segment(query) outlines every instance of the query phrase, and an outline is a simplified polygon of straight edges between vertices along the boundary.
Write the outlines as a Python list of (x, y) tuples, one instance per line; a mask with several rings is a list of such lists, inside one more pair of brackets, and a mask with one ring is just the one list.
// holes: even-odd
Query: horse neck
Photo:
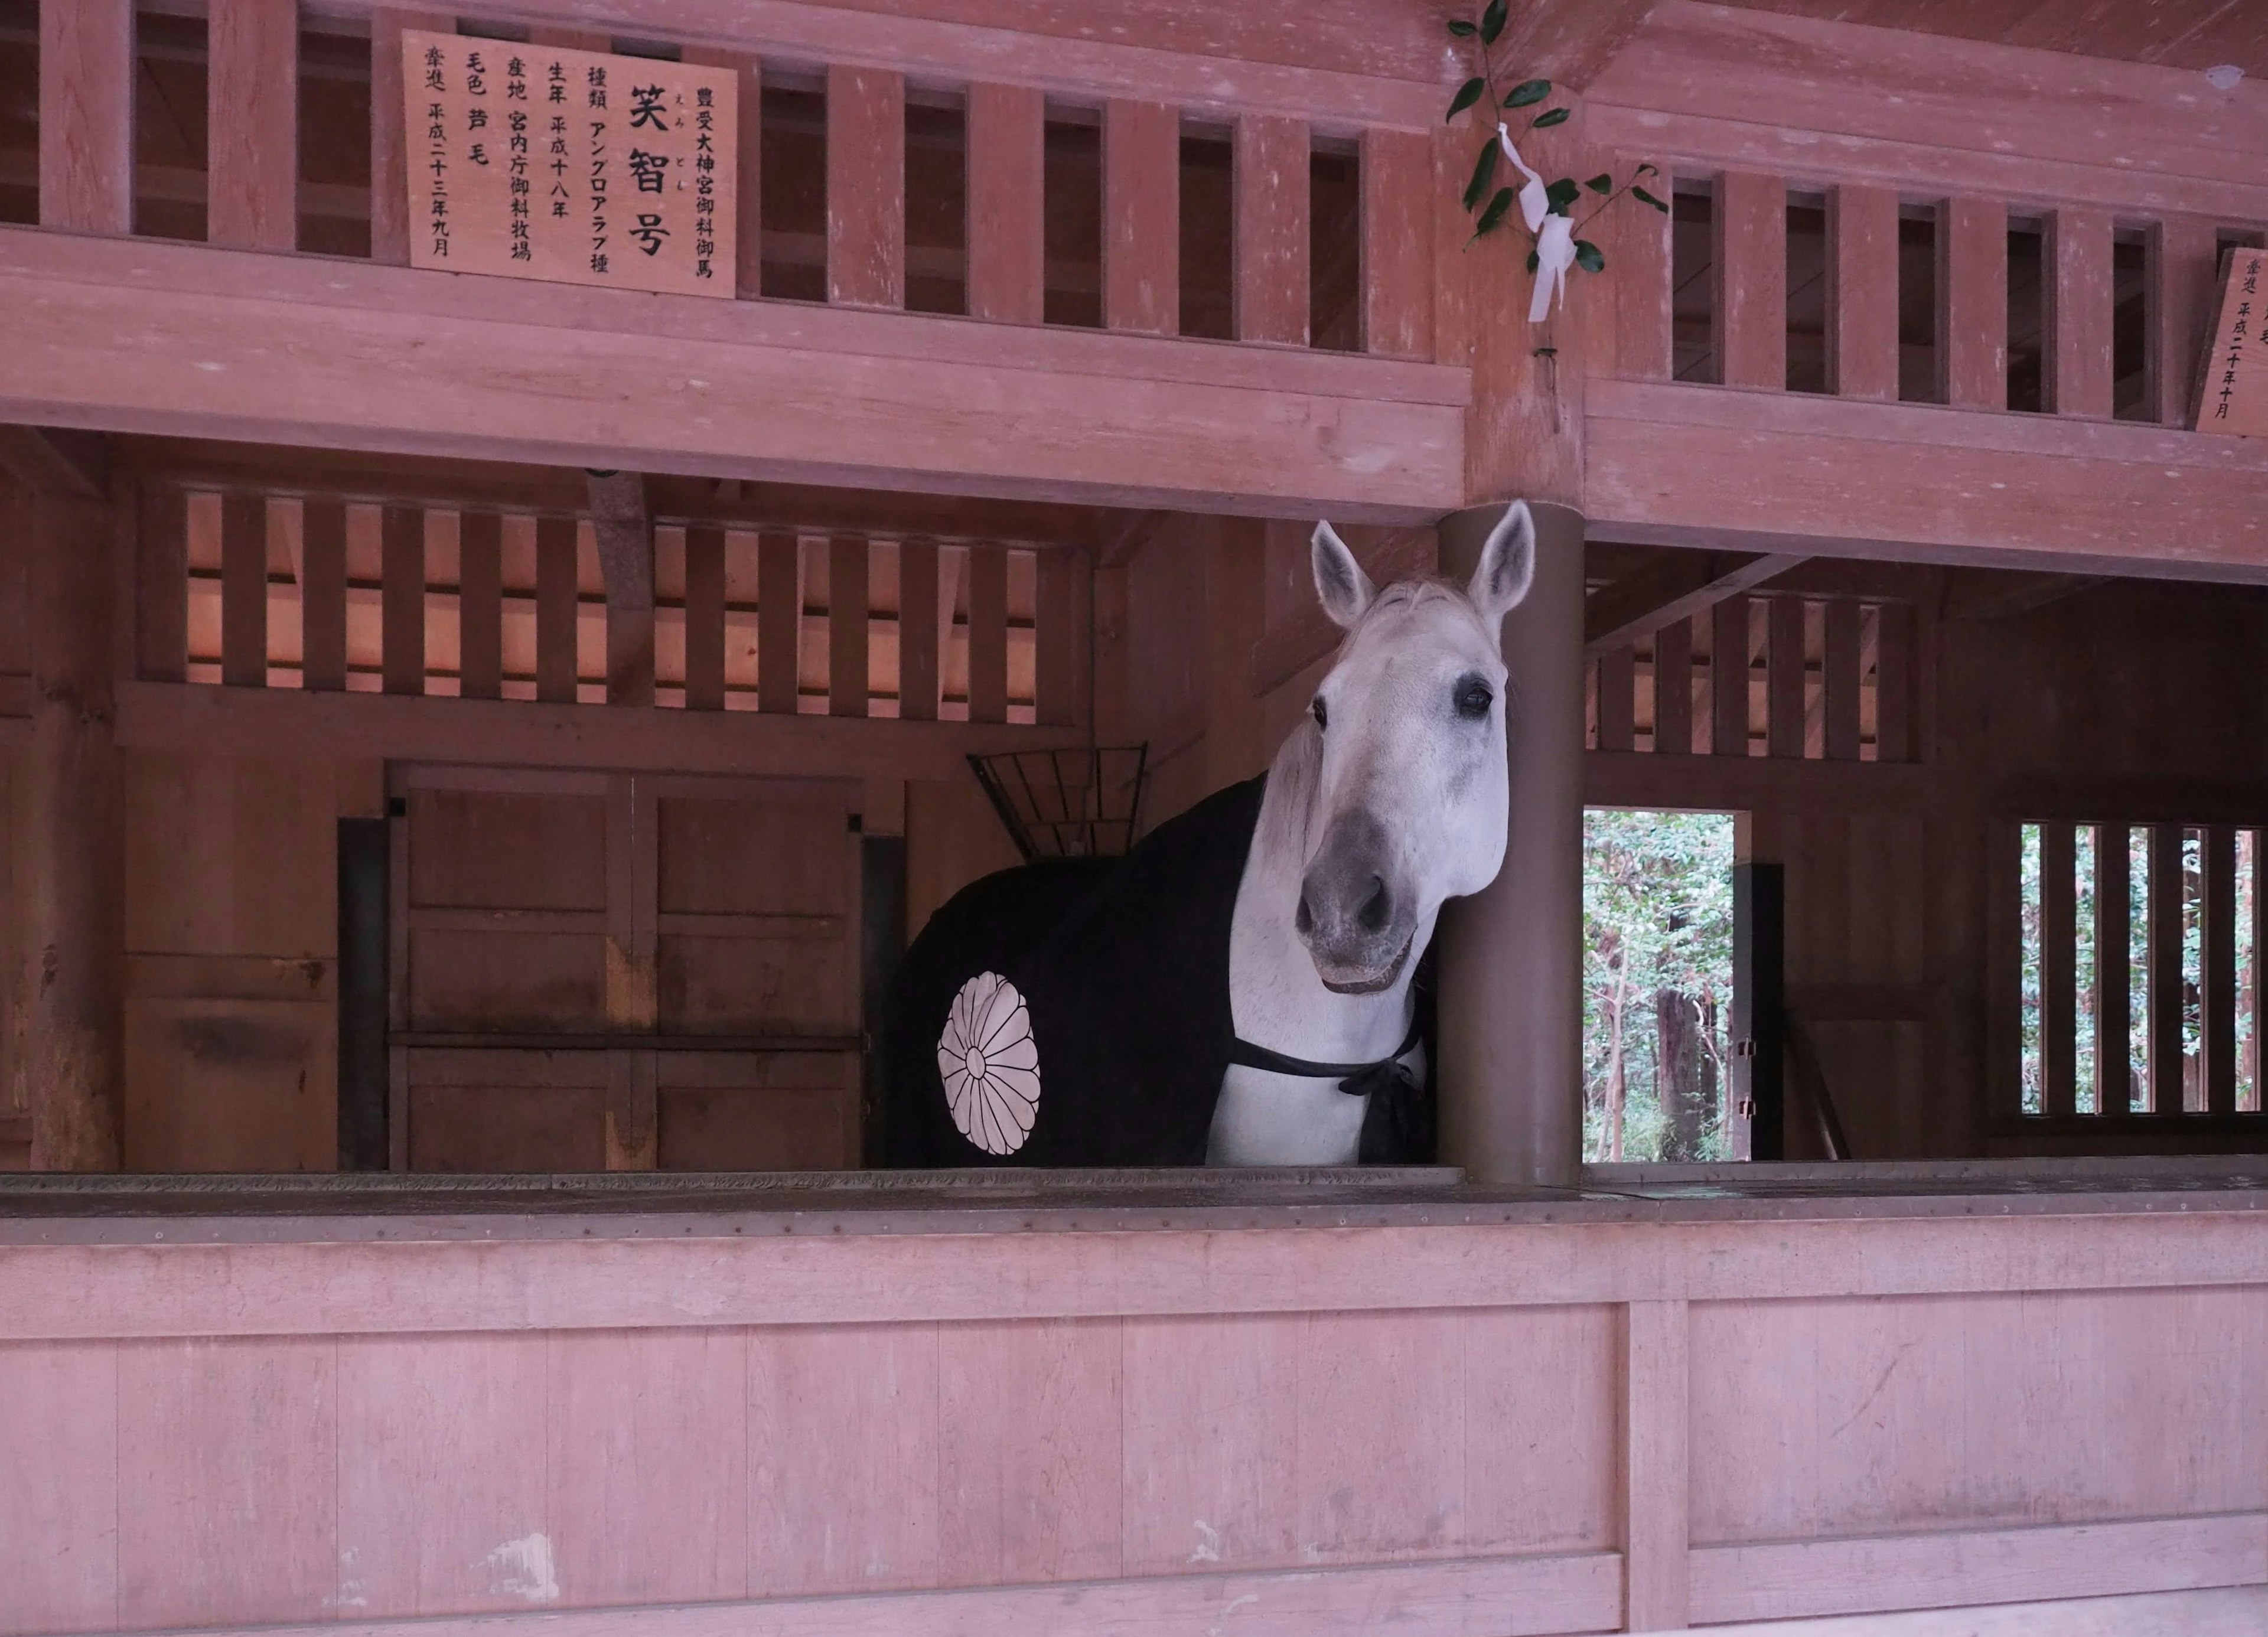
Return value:
[[(1321, 745), (1316, 728), (1303, 719), (1272, 763), (1231, 922), (1232, 1015), (1240, 1038), (1287, 1055), (1321, 1061), (1373, 1061), (1393, 1052), (1407, 1032), (1413, 958), (1388, 988), (1369, 995), (1340, 995), (1323, 987), (1294, 923), (1319, 786)], [(1421, 951), (1432, 929), (1419, 927), (1415, 949)]]

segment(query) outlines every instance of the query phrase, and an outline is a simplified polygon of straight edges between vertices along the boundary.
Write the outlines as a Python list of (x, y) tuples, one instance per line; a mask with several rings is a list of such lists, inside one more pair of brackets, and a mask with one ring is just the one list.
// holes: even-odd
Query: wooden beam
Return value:
[(654, 693), (654, 580), (652, 526), (647, 509), (644, 478), (637, 473), (594, 471), (586, 475), (589, 503), (607, 599), (608, 701), (614, 704), (652, 705)]
[(225, 689), (200, 684), (121, 684), (118, 742), (128, 749), (178, 749), (188, 745), (209, 754), (317, 759), (366, 758), (410, 761), (777, 776), (954, 780), (967, 777), (966, 756), (1022, 749), (1072, 748), (1085, 743), (1084, 730), (992, 724), (777, 716), (746, 711), (621, 711), (586, 706), (368, 694), (310, 694), (292, 689)]
[(1425, 522), (1462, 500), (1464, 371), (1398, 360), (1051, 328), (1035, 330), (1004, 363), (996, 330), (961, 319), (434, 276), (421, 270), (0, 229), (0, 419), (180, 435), (727, 477), (1254, 514), (1305, 512), (1350, 521)]
[(1363, 349), (1372, 354), (1415, 359), (1431, 356), (1433, 341), (1435, 282), (1432, 254), (1432, 143), (1416, 134), (1373, 129), (1362, 133), (1360, 156), (1360, 268)]
[(1591, 593), (1585, 608), (1585, 652), (1593, 657), (1636, 642), (1662, 627), (1704, 612), (1727, 598), (1746, 592), (1805, 562), (1800, 554), (1667, 551), (1653, 567)]
[(1943, 207), (1937, 224), (1939, 355), (1945, 402), (1959, 407), (2004, 409), (2007, 407), (2007, 258), (2006, 205), (1996, 200), (1956, 197)]
[(1988, 579), (1980, 585), (1963, 577), (1943, 610), (1946, 618), (1975, 620), (1995, 620), (2031, 613), (2110, 582), (2111, 576), (2080, 574), (2023, 574), (2013, 572), (2003, 577)]
[(108, 459), (107, 441), (101, 434), (73, 429), (0, 424), (0, 467), (30, 491), (93, 499), (107, 498), (108, 485)]
[(1727, 172), (1718, 180), (1711, 268), (1714, 286), (1719, 372), (1723, 385), (1783, 391), (1786, 385), (1786, 184), (1779, 175)]
[(1500, 60), (1518, 64), (1522, 77), (1544, 77), (1572, 90), (1587, 90), (1639, 33), (1655, 9), (1655, 0), (1537, 0), (1515, 12), (1515, 24), (1506, 39)]
[(136, 23), (133, 0), (62, 0), (39, 6), (38, 196), (42, 225), (68, 231), (123, 234), (132, 231)]

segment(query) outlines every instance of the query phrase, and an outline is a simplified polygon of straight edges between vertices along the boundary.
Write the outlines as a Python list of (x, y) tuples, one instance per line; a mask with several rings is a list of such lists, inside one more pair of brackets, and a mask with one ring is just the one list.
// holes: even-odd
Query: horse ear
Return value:
[(1535, 559), (1535, 532), (1531, 514), (1524, 501), (1514, 501), (1489, 535), (1468, 588), (1468, 596), (1491, 627), (1527, 596), (1532, 581)]
[(1358, 623), (1375, 596), (1375, 589), (1351, 552), (1327, 521), (1320, 521), (1312, 535), (1312, 568), (1319, 600), (1324, 613), (1336, 626), (1350, 629)]

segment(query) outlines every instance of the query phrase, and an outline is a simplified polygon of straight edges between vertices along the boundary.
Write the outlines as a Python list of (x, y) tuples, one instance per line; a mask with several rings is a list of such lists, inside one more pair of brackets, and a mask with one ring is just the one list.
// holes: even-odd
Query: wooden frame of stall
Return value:
[[(40, 1481), (0, 1491), (0, 1631), (535, 1619), (762, 1630), (1180, 1628), (1594, 1631), (2131, 1593), (2169, 1631), (2268, 1594), (2268, 1462), (2248, 1371), (2268, 1309), (2254, 1163), (1985, 1164), (1778, 1172), (1785, 1197), (1694, 1202), (1737, 1178), (1592, 1171), (1618, 1202), (1521, 1191), (1582, 1184), (1576, 1017), (1582, 803), (1740, 811), (1746, 857), (1786, 870), (1788, 1009), (1862, 1160), (2260, 1149), (2259, 1070), (2239, 1061), (2228, 839), (2268, 819), (2268, 786), (2228, 755), (2268, 730), (2244, 689), (2268, 645), (2268, 451), (2183, 430), (2215, 255), (2268, 223), (2268, 103), (2115, 31), (1999, 44), (1675, 0), (1519, 9), (1514, 50), (1574, 92), (1575, 119), (1523, 144), (1549, 170), (1657, 163), (1681, 209), (1602, 217), (1609, 267), (1531, 331), (1514, 246), (1469, 238), (1456, 200), (1477, 134), (1440, 120), (1454, 72), (1432, 11), (1349, 0), (1307, 11), (941, 2), (916, 16), (791, 0), (505, 0), (451, 15), (293, 0), (23, 0), (0, 13), (0, 64), (36, 60), (36, 165), (0, 164), (0, 1155), (49, 1171), (417, 1170), (420, 1087), (571, 1095), (585, 1122), (547, 1171), (851, 1164), (862, 995), (808, 1031), (740, 1016), (670, 1036), (703, 950), (850, 951), (894, 892), (909, 922), (1007, 851), (964, 758), (1017, 747), (1146, 742), (1152, 819), (1265, 764), (1333, 646), (1304, 581), (1307, 520), (1331, 515), (1377, 573), (1454, 569), (1495, 500), (1539, 503), (1539, 584), (1506, 632), (1521, 716), (1506, 876), (1444, 924), (1444, 1155), (1467, 1178), (1067, 1178), (1027, 1185), (714, 1180), (27, 1178), (0, 1192), (0, 1450)], [(410, 269), (392, 42), (451, 24), (501, 39), (694, 56), (740, 72), (744, 124), (736, 302), (499, 282)], [(2146, 1096), (2082, 1113), (2068, 944), (2043, 958), (2043, 1103), (2015, 1100), (2010, 838), (2027, 823), (2059, 861), (2083, 826), (2200, 833), (2205, 1023), (2193, 1074), (2158, 1053)], [(552, 939), (593, 1022), (482, 1040), (423, 1004), (401, 942), (372, 969), (342, 860), (392, 863), (390, 936)], [(507, 903), (411, 890), (415, 805), (455, 794), (546, 802), (582, 885)], [(743, 836), (666, 810), (791, 789), (848, 885), (836, 898), (776, 899), (707, 862), (714, 904), (672, 895), (671, 835)], [(674, 1138), (671, 1112), (758, 1094), (806, 1111), (775, 1148)], [(949, 246), (915, 207), (937, 150), (923, 111), (960, 111), (962, 202)], [(366, 186), (320, 157), (352, 113), (367, 62)], [(2037, 299), (2011, 301), (2010, 221), (2037, 239)], [(168, 90), (195, 64), (210, 111), (197, 142)], [(2012, 349), (2037, 360), (2036, 412), (2010, 407)], [(2178, 936), (2150, 945), (2164, 1039)]]

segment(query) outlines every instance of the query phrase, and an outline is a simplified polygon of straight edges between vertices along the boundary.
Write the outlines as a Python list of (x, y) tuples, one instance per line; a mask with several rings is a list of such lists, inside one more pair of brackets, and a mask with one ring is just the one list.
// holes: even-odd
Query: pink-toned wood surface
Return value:
[(1305, 121), (1254, 114), (1238, 121), (1233, 141), (1234, 240), (1233, 260), (1234, 333), (1239, 340), (1304, 346), (1308, 341), (1309, 307), (1310, 135)]
[(1364, 349), (1372, 354), (1415, 359), (1432, 356), (1433, 341), (1434, 272), (1432, 251), (1432, 142), (1417, 134), (1373, 129), (1363, 133), (1359, 158), (1361, 196), (1359, 224)]
[(828, 710), (834, 716), (864, 717), (868, 714), (869, 563), (867, 541), (862, 537), (839, 537), (829, 541), (828, 584)]
[(2156, 223), (2149, 237), (2145, 313), (2150, 323), (2147, 364), (2156, 418), (2167, 426), (2186, 426), (2195, 407), (2197, 378), (2217, 278), (2217, 231), (2210, 218), (2176, 217)]
[(1886, 27), (1869, 27), (1686, 0), (1662, 0), (1644, 29), (1589, 89), (1584, 115), (1590, 141), (1630, 150), (1667, 152), (1694, 165), (1786, 172), (1989, 198), (2048, 197), (2125, 210), (2268, 217), (2268, 188), (2258, 170), (2258, 113), (2241, 97), (2203, 96), (2191, 70)]
[(185, 680), (188, 644), (188, 509), (186, 495), (172, 488), (145, 488), (137, 510), (134, 611), (136, 675), (148, 681), (177, 683)]
[(215, 0), (209, 17), (208, 239), (214, 245), (261, 250), (292, 250), (297, 245), (297, 178), (298, 158), (298, 16), (294, 0)]
[(401, 35), (404, 31), (453, 32), (453, 18), (443, 13), (382, 9), (371, 13), (370, 227), (372, 260), (394, 265), (407, 265), (409, 259), (409, 193), (411, 160), (406, 144), (407, 130), (402, 114), (404, 91)]
[(685, 644), (684, 673), (687, 708), (694, 709), (723, 710), (726, 687), (727, 566), (727, 535), (724, 528), (692, 525), (685, 530)]
[(2006, 206), (1998, 202), (1958, 196), (1943, 206), (1938, 224), (1940, 297), (1943, 313), (1940, 349), (1946, 401), (1956, 407), (2000, 409), (2007, 407), (2007, 221)]
[[(348, 668), (348, 624), (347, 521), (345, 506), (342, 503), (313, 499), (304, 503), (301, 526), (301, 640), (303, 686), (337, 692), (345, 688)], [(493, 556), (482, 564), (477, 549), (467, 558), (467, 574), (475, 575), (493, 562)], [(462, 596), (472, 601), (476, 588), (468, 584)]]
[(1044, 96), (1039, 90), (1027, 87), (978, 83), (968, 87), (967, 106), (968, 311), (972, 317), (1027, 325), (1038, 325), (1043, 317), (1044, 269)]
[(15, 1478), (0, 1487), (0, 1582), (9, 1588), (0, 1627), (13, 1632), (80, 1631), (115, 1625), (119, 1605), (119, 1351), (114, 1345), (34, 1343), (0, 1348), (0, 1442)]
[[(1049, 327), (1020, 341), (1014, 368), (1002, 363), (997, 332), (955, 319), (783, 303), (755, 305), (472, 279), (434, 280), (414, 269), (245, 254), (200, 246), (0, 231), (0, 342), (12, 359), (0, 415), (33, 422), (104, 424), (409, 452), (506, 455), (551, 465), (843, 482), (928, 490), (1013, 485), (1020, 492), (1196, 509), (1326, 510), (1344, 521), (1406, 521), (1461, 502), (1463, 371), (1392, 359), (1241, 348)], [(122, 326), (137, 336), (133, 372), (114, 368)], [(648, 411), (628, 426), (615, 409), (625, 393), (644, 399)]]
[(2058, 414), (2108, 417), (2113, 407), (2112, 318), (2116, 297), (2113, 290), (2112, 224), (2107, 213), (2066, 208), (2051, 215), (2045, 242), (2049, 262), (2045, 274), (2048, 316), (2048, 346), (2043, 351), (2045, 401)]
[(578, 600), (578, 530), (576, 518), (547, 515), (537, 519), (535, 529), (535, 664), (539, 701), (571, 704), (577, 699)]
[(1006, 549), (997, 545), (979, 544), (968, 547), (967, 642), (968, 711), (971, 723), (998, 723), (1005, 721), (1007, 690), (1008, 582)]
[(1846, 183), (1831, 190), (1829, 196), (1828, 365), (1830, 390), (1844, 396), (1893, 400), (1898, 397), (1898, 198), (1894, 190)]
[[(466, 698), (500, 698), (503, 672), (502, 518), (494, 512), (461, 513), (459, 526), (459, 653), (460, 694)], [(309, 517), (313, 520), (315, 507), (310, 503)]]
[(427, 560), (424, 512), (414, 507), (391, 506), (385, 509), (382, 525), (382, 668), (384, 688), (387, 694), (414, 695), (424, 694), (427, 628), (425, 601)]
[(799, 642), (804, 600), (799, 540), (793, 533), (767, 530), (758, 537), (759, 706), (765, 714), (794, 716), (799, 708)]
[(827, 88), (827, 257), (828, 300), (855, 305), (891, 308), (903, 305), (905, 289), (905, 87), (901, 74), (836, 65), (828, 68)]
[(1724, 385), (1781, 390), (1786, 386), (1787, 310), (1786, 261), (1786, 186), (1778, 175), (1729, 171), (1718, 180), (1712, 262), (1720, 379)]
[(735, 294), (744, 300), (762, 295), (762, 64), (760, 57), (742, 50), (688, 46), (682, 55), (686, 62), (734, 70), (738, 128), (735, 143)]
[(135, 43), (135, 8), (130, 0), (87, 0), (86, 4), (39, 7), (39, 175), (40, 220), (45, 226), (73, 231), (122, 234), (132, 228)]
[(903, 720), (933, 721), (938, 716), (940, 645), (939, 551), (934, 540), (915, 539), (902, 542), (899, 550), (899, 717)]
[(1176, 334), (1180, 327), (1180, 109), (1166, 104), (1120, 99), (1104, 105), (1102, 126), (1102, 310), (1107, 327), (1158, 334)]
[(2242, 439), (2207, 439), (2146, 426), (1992, 414), (1955, 414), (1933, 407), (1729, 392), (1695, 386), (1594, 382), (1587, 400), (1586, 497), (1591, 524), (1641, 541), (1788, 550), (1790, 540), (1843, 539), (1879, 553), (1922, 551), (1943, 560), (2006, 563), (2032, 558), (2117, 562), (2143, 575), (2180, 564), (2213, 565), (2224, 574), (2268, 564), (2268, 525), (2257, 508), (2268, 454)]
[(234, 686), (263, 687), (267, 680), (268, 620), (268, 510), (265, 497), (256, 493), (234, 493), (223, 497), (221, 533), (222, 577), (222, 664), (224, 682)]
[[(1593, 372), (1628, 379), (1667, 380), (1672, 373), (1672, 333), (1673, 264), (1670, 217), (1631, 201), (1616, 205), (1606, 226), (1610, 245), (1608, 272), (1615, 295), (1610, 349), (1599, 346), (1594, 356)], [(1660, 174), (1654, 175), (1649, 191), (1667, 200)], [(1602, 354), (1612, 358), (1611, 369), (1597, 368)]]
[(1689, 1428), (1691, 1421), (1689, 1308), (1684, 1303), (1652, 1301), (1631, 1303), (1624, 1317), (1625, 1420), (1622, 1442), (1624, 1493), (1628, 1498), (1624, 1539), (1627, 1626), (1631, 1630), (1681, 1629), (1688, 1624), (1690, 1576), (1688, 1562), (1690, 1479)]
[(1066, 726), (1081, 723), (1086, 716), (1091, 567), (1085, 553), (1059, 548), (1038, 553), (1035, 569), (1035, 615), (1034, 672), (1036, 722), (1042, 725)]

